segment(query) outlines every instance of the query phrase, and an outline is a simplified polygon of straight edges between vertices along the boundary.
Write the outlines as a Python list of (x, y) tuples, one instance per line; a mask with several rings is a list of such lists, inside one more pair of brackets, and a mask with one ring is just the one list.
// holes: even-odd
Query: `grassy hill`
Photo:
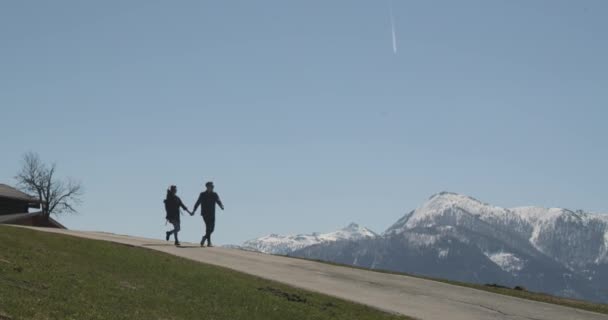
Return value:
[(305, 291), (222, 268), (198, 263), (150, 250), (140, 249), (101, 241), (89, 240), (0, 225), (0, 320), (13, 319), (248, 319), (408, 319), (403, 317), (386, 313), (364, 306), (323, 295)]

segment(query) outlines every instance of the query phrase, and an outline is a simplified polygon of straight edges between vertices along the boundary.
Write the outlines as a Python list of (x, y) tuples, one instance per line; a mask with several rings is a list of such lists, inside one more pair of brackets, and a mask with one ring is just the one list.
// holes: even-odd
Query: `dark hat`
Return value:
[(214, 186), (214, 183), (210, 181), (206, 183), (205, 186), (207, 187)]

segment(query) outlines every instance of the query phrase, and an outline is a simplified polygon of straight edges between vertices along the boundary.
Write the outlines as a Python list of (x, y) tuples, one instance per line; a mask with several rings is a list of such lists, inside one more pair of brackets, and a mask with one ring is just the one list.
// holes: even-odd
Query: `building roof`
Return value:
[(0, 184), (0, 198), (5, 198), (24, 201), (32, 203), (37, 203), (40, 201), (39, 200), (25, 193), (5, 184)]
[(0, 224), (9, 223), (19, 220), (29, 218), (40, 216), (43, 212), (35, 212), (31, 213), (20, 213), (5, 215), (0, 215)]
[[(0, 215), (0, 224), (11, 224), (31, 218), (35, 218), (42, 217), (42, 212), (38, 212), (28, 213), (20, 213), (5, 215)], [(49, 216), (48, 221), (49, 225), (54, 227), (64, 229), (68, 229), (56, 220)]]

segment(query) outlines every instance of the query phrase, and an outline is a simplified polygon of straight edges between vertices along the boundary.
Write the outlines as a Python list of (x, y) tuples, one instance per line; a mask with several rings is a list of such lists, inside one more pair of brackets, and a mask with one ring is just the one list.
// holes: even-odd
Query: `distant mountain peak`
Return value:
[(462, 195), (454, 192), (445, 191), (444, 191), (431, 195), (428, 200), (431, 200), (438, 197), (456, 196), (460, 196)]
[(408, 233), (414, 230), (434, 228), (438, 230), (452, 230), (458, 228), (492, 237), (503, 237), (524, 245), (531, 246), (545, 255), (552, 256), (565, 265), (575, 267), (608, 262), (608, 242), (602, 241), (608, 238), (608, 220), (606, 215), (588, 213), (581, 210), (574, 211), (562, 208), (525, 207), (505, 208), (494, 206), (465, 195), (451, 192), (442, 192), (432, 196), (420, 207), (404, 216), (385, 231), (384, 236), (394, 236)]
[(472, 202), (483, 205), (490, 205), (483, 202), (473, 197), (466, 195), (458, 193), (446, 191), (444, 191), (433, 195), (429, 198), (427, 202), (438, 201), (451, 201), (456, 203), (461, 202)]
[(247, 241), (240, 247), (244, 249), (274, 254), (287, 254), (296, 250), (318, 244), (335, 242), (340, 241), (354, 241), (364, 239), (371, 239), (379, 236), (369, 228), (365, 228), (354, 222), (339, 230), (327, 233), (320, 233), (316, 232), (311, 234), (284, 235), (272, 234)]
[(370, 229), (353, 222), (354, 223), (351, 223), (347, 226), (341, 229), (342, 231), (346, 231), (350, 232), (359, 233), (363, 235), (373, 236), (377, 236), (379, 234), (377, 234), (373, 231)]
[(352, 221), (349, 225), (344, 228), (345, 229), (358, 229), (359, 227), (359, 225), (357, 223), (353, 222)]
[(432, 195), (422, 206), (407, 214), (386, 230), (385, 234), (390, 234), (399, 233), (417, 227), (434, 227), (442, 225), (448, 226), (452, 224), (454, 219), (458, 219), (465, 216), (470, 215), (479, 217), (479, 216), (491, 214), (498, 211), (502, 215), (507, 214), (506, 210), (501, 208), (491, 206), (472, 197), (452, 192), (446, 191)]

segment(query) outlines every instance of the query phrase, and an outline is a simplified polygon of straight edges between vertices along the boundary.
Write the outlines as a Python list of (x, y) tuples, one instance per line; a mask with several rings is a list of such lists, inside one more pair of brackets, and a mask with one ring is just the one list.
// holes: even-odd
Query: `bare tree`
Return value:
[(47, 165), (43, 163), (37, 153), (29, 152), (23, 155), (21, 171), (15, 177), (20, 188), (24, 191), (31, 194), (37, 195), (41, 202), (42, 212), (47, 220), (51, 214), (72, 213), (76, 213), (75, 205), (80, 204), (83, 193), (83, 187), (79, 182), (69, 179), (60, 180), (55, 177), (56, 164)]

